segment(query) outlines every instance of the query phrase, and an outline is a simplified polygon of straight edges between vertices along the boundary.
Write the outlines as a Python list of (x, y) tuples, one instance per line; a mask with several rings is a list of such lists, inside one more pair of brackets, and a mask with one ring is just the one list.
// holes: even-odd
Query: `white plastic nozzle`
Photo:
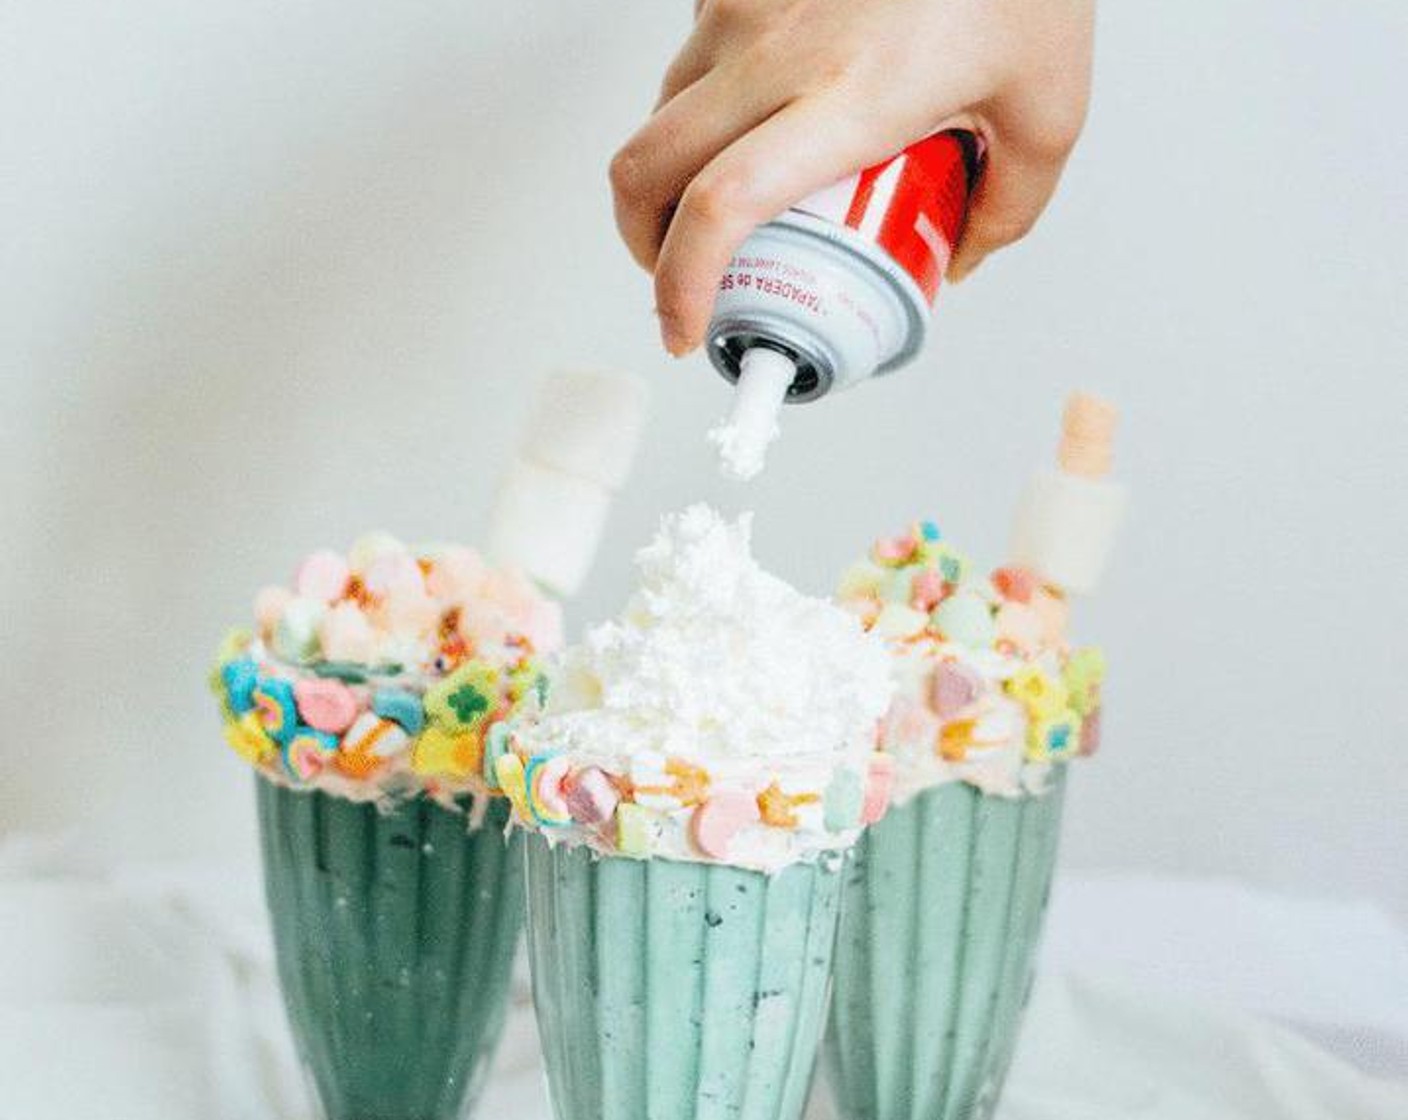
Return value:
[(788, 356), (768, 347), (755, 347), (742, 355), (732, 410), (727, 420), (710, 431), (709, 438), (718, 448), (723, 472), (739, 480), (748, 480), (760, 473), (764, 465), (767, 449), (779, 434), (778, 418), (788, 391), (796, 374), (795, 364)]
[(646, 405), (646, 385), (635, 377), (601, 373), (574, 373), (551, 377), (541, 385), (517, 455), (502, 476), (491, 515), (487, 540), (489, 554), (497, 561), (517, 566), (559, 595), (570, 596), (579, 589), (591, 566), (600, 543), (613, 494), (627, 479), (642, 430)]

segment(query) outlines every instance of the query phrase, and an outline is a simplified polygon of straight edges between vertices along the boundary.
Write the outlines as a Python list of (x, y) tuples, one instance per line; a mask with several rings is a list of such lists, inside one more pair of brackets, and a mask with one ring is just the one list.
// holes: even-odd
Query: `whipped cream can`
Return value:
[(808, 401), (902, 366), (921, 349), (941, 280), (962, 230), (981, 155), (977, 138), (966, 132), (941, 132), (918, 142), (891, 159), (853, 175), (805, 199), (756, 230), (734, 256), (721, 280), (708, 336), (709, 359), (725, 378), (737, 382), (744, 353), (759, 347), (780, 351), (794, 361), (797, 371), (786, 397), (791, 402)]

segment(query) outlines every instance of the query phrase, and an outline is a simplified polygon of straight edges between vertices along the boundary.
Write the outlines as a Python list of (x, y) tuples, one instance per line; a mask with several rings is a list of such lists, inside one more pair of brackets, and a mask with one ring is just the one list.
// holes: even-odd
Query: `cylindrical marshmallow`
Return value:
[(1047, 581), (1073, 593), (1084, 594), (1094, 590), (1101, 578), (1127, 502), (1127, 487), (1115, 482), (1085, 478), (1050, 469), (1035, 476), (1017, 511), (1010, 557), (1015, 563), (1032, 568)]
[(640, 378), (606, 373), (566, 373), (549, 378), (541, 387), (520, 446), (520, 457), (565, 474), (594, 482), (612, 490), (619, 488), (627, 478), (643, 424), (647, 390)]
[(518, 458), (502, 477), (489, 523), (488, 542), (490, 555), (498, 562), (517, 566), (559, 595), (570, 596), (578, 590), (589, 569), (599, 545), (611, 500), (611, 493), (605, 486)]

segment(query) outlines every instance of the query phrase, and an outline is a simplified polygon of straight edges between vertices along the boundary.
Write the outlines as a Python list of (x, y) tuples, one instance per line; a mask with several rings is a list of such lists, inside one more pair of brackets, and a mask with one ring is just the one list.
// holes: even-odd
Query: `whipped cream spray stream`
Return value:
[(721, 374), (738, 386), (731, 417), (710, 432), (725, 473), (744, 480), (761, 472), (768, 445), (777, 437), (781, 404), (807, 402), (901, 367), (920, 351), (943, 274), (961, 233), (981, 156), (978, 140), (967, 132), (943, 132), (924, 139), (896, 156), (808, 197), (756, 230), (734, 256), (721, 281), (707, 340), (709, 358)]

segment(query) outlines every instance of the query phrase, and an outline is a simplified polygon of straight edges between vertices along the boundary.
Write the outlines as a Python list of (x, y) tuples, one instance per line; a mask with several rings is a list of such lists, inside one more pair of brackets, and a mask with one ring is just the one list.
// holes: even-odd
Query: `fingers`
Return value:
[(609, 168), (617, 226), (634, 259), (648, 270), (654, 267), (673, 211), (689, 183), (718, 153), (772, 115), (787, 102), (782, 85), (753, 76), (743, 81), (736, 66), (726, 65), (715, 69), (680, 93), (656, 113), (616, 155)]
[(688, 185), (669, 224), (655, 267), (655, 291), (663, 343), (676, 357), (695, 349), (703, 340), (716, 295), (717, 284), (735, 250), (755, 227), (777, 215), (798, 199), (888, 155), (898, 146), (824, 95), (793, 102), (716, 155)]
[(1024, 237), (1031, 230), (1054, 193), (1064, 165), (1064, 159), (1033, 159), (999, 145), (990, 146), (983, 171), (969, 209), (968, 217), (960, 243), (947, 271), (950, 281), (959, 282), (976, 269), (989, 254)]

